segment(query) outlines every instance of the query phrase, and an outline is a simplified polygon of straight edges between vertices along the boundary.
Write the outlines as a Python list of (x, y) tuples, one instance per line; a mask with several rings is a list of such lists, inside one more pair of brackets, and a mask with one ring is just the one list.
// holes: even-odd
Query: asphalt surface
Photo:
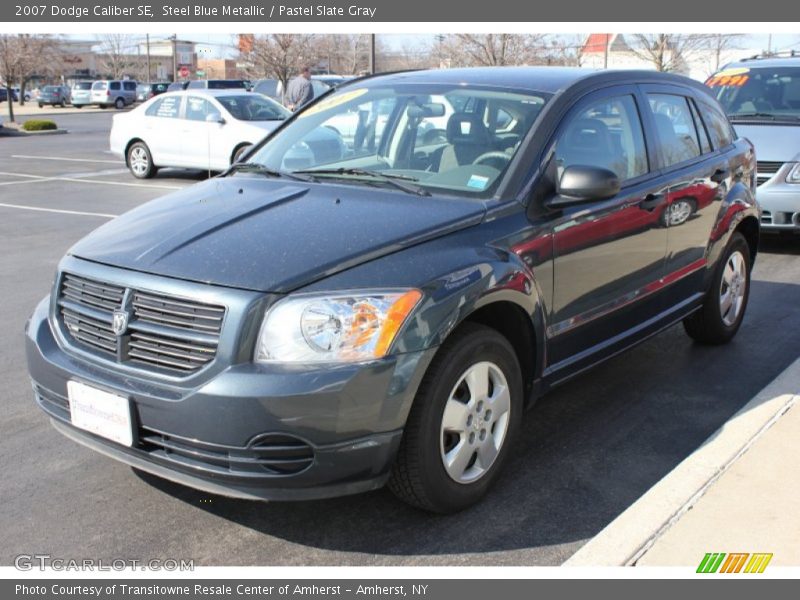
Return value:
[(12, 564), (15, 555), (41, 553), (63, 558), (193, 558), (196, 565), (559, 565), (682, 460), (800, 354), (800, 240), (774, 240), (763, 244), (754, 270), (750, 306), (738, 337), (729, 346), (713, 348), (694, 345), (678, 325), (544, 397), (525, 417), (522, 437), (506, 470), (490, 496), (480, 506), (451, 517), (432, 516), (407, 507), (385, 491), (326, 501), (266, 504), (215, 497), (142, 474), (73, 443), (56, 433), (34, 404), (25, 366), (22, 326), (38, 300), (48, 293), (57, 261), (74, 242), (113, 215), (203, 178), (203, 174), (167, 170), (148, 182), (138, 182), (106, 151), (111, 113), (59, 115), (59, 125), (70, 130), (68, 135), (27, 138), (0, 137), (0, 379), (2, 383), (0, 431), (0, 565)]

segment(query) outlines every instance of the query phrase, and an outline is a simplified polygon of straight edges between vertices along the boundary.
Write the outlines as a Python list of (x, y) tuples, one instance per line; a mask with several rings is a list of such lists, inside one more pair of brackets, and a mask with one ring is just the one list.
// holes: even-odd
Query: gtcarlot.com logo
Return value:
[(696, 573), (763, 573), (773, 556), (773, 553), (706, 553), (697, 568)]
[(15, 556), (14, 565), (16, 569), (23, 571), (51, 569), (57, 571), (122, 571), (128, 569), (144, 571), (148, 570), (159, 571), (194, 571), (194, 559), (152, 558), (148, 559), (116, 558), (107, 559), (97, 558), (68, 558), (54, 557), (48, 554), (22, 554)]

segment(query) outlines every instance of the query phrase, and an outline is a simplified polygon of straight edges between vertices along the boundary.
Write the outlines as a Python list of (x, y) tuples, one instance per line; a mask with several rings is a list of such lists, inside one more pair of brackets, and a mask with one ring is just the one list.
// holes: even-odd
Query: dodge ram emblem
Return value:
[(112, 325), (112, 329), (113, 333), (117, 336), (121, 336), (126, 330), (128, 325), (129, 315), (126, 311), (116, 310), (113, 314)]

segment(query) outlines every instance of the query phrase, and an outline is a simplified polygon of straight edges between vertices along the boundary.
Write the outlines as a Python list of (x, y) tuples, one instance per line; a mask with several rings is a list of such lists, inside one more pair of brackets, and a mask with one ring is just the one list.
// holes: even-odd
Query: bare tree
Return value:
[(633, 42), (630, 46), (630, 51), (640, 59), (651, 63), (657, 71), (670, 72), (683, 72), (687, 70), (689, 60), (699, 53), (707, 50), (709, 37), (707, 34), (665, 34), (634, 34), (627, 37)]
[(711, 75), (719, 70), (722, 65), (722, 59), (726, 51), (740, 49), (740, 44), (744, 34), (709, 34), (706, 41), (710, 57), (709, 67), (707, 75)]
[(15, 122), (12, 99), (13, 97), (12, 86), (19, 85), (20, 89), (20, 103), (24, 103), (25, 85), (35, 76), (42, 76), (55, 73), (58, 69), (60, 63), (54, 37), (43, 35), (21, 34), (14, 35), (2, 34), (0, 38), (0, 78), (5, 81), (7, 93), (9, 120)]
[(439, 36), (434, 52), (439, 59), (441, 66), (497, 66), (531, 64), (539, 61), (545, 52), (547, 36), (543, 34), (526, 35), (514, 34), (456, 34)]
[(250, 40), (245, 51), (240, 51), (240, 60), (247, 65), (244, 70), (251, 79), (268, 77), (277, 79), (282, 82), (284, 90), (291, 76), (298, 71), (302, 65), (314, 65), (320, 60), (320, 51), (317, 43), (319, 36), (304, 34), (270, 34), (262, 36), (255, 36)]
[(114, 79), (121, 79), (132, 74), (141, 66), (134, 52), (138, 49), (134, 36), (124, 34), (111, 33), (95, 36), (99, 43), (100, 65), (105, 74)]

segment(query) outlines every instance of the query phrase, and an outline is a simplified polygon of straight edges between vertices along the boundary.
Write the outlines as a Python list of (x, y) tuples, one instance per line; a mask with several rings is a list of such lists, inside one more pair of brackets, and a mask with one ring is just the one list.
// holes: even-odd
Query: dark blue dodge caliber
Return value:
[[(677, 322), (699, 343), (722, 344), (732, 339), (743, 320), (759, 235), (754, 148), (738, 137), (706, 88), (685, 78), (656, 73), (534, 68), (488, 68), (405, 73), (365, 78), (338, 87), (293, 116), (222, 175), (150, 202), (104, 225), (76, 244), (60, 262), (52, 293), (35, 310), (27, 328), (27, 353), (36, 401), (63, 435), (142, 470), (206, 491), (235, 497), (280, 500), (318, 498), (361, 492), (387, 484), (404, 501), (435, 512), (459, 511), (480, 499), (496, 479), (520, 430), (522, 410), (550, 388)], [(321, 129), (336, 151), (319, 142)]]

